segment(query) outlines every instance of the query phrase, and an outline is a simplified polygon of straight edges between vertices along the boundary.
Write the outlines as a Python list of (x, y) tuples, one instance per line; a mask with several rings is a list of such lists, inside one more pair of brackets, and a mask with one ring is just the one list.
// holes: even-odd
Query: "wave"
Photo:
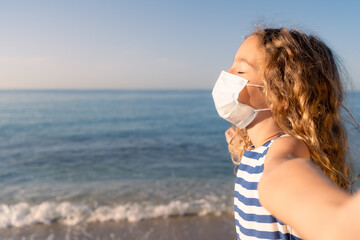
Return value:
[(22, 227), (37, 224), (49, 224), (54, 222), (58, 222), (67, 225), (75, 225), (94, 222), (119, 221), (124, 221), (135, 222), (146, 219), (164, 218), (191, 215), (195, 215), (202, 216), (210, 214), (219, 215), (232, 212), (232, 206), (223, 200), (216, 197), (211, 198), (194, 200), (190, 201), (182, 201), (178, 200), (172, 201), (166, 204), (159, 204), (155, 205), (151, 203), (129, 203), (112, 206), (100, 206), (93, 208), (84, 204), (76, 204), (68, 202), (61, 202), (59, 203), (46, 201), (36, 205), (31, 205), (25, 202), (19, 203), (12, 205), (0, 204), (0, 229), (11, 227)]

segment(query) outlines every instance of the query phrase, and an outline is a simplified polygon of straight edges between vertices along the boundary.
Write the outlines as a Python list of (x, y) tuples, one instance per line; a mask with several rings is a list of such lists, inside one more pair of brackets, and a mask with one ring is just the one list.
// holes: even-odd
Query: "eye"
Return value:
[(244, 74), (244, 72), (236, 72), (239, 74)]

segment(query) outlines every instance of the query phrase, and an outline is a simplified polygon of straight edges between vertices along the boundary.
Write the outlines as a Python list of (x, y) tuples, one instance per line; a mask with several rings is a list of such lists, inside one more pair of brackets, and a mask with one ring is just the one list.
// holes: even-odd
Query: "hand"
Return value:
[(232, 127), (228, 128), (225, 132), (225, 137), (228, 144), (229, 144), (233, 137), (234, 137), (235, 133), (235, 129)]

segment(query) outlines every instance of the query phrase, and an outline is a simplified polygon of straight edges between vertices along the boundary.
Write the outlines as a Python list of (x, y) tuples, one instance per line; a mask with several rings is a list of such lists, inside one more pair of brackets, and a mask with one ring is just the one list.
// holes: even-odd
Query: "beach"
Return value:
[(235, 239), (236, 235), (235, 232), (233, 216), (228, 215), (222, 216), (206, 216), (202, 217), (192, 216), (170, 218), (164, 219), (146, 220), (134, 223), (126, 222), (117, 222), (93, 223), (84, 225), (68, 226), (58, 224), (40, 225), (34, 225), (27, 227), (2, 229), (0, 232), (0, 239), (5, 240), (24, 240), (31, 239), (35, 240), (39, 239), (54, 240), (66, 240), (105, 239), (114, 240), (112, 239), (130, 240), (134, 239), (141, 240), (184, 240), (216, 240)]

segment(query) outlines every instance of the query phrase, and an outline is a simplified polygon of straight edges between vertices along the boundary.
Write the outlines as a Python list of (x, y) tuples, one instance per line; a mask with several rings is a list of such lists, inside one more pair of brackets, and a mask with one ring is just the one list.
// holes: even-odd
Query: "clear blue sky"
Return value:
[(297, 27), (320, 36), (336, 53), (342, 60), (350, 75), (355, 88), (360, 89), (360, 27), (360, 3), (356, 1), (249, 1), (198, 1), (194, 0), (170, 1), (157, 0), (147, 1), (80, 0), (74, 1), (0, 0), (0, 89), (162, 89), (211, 89), (221, 70), (229, 68), (237, 49), (242, 41), (242, 37), (251, 31), (256, 23), (269, 24), (276, 26)]

